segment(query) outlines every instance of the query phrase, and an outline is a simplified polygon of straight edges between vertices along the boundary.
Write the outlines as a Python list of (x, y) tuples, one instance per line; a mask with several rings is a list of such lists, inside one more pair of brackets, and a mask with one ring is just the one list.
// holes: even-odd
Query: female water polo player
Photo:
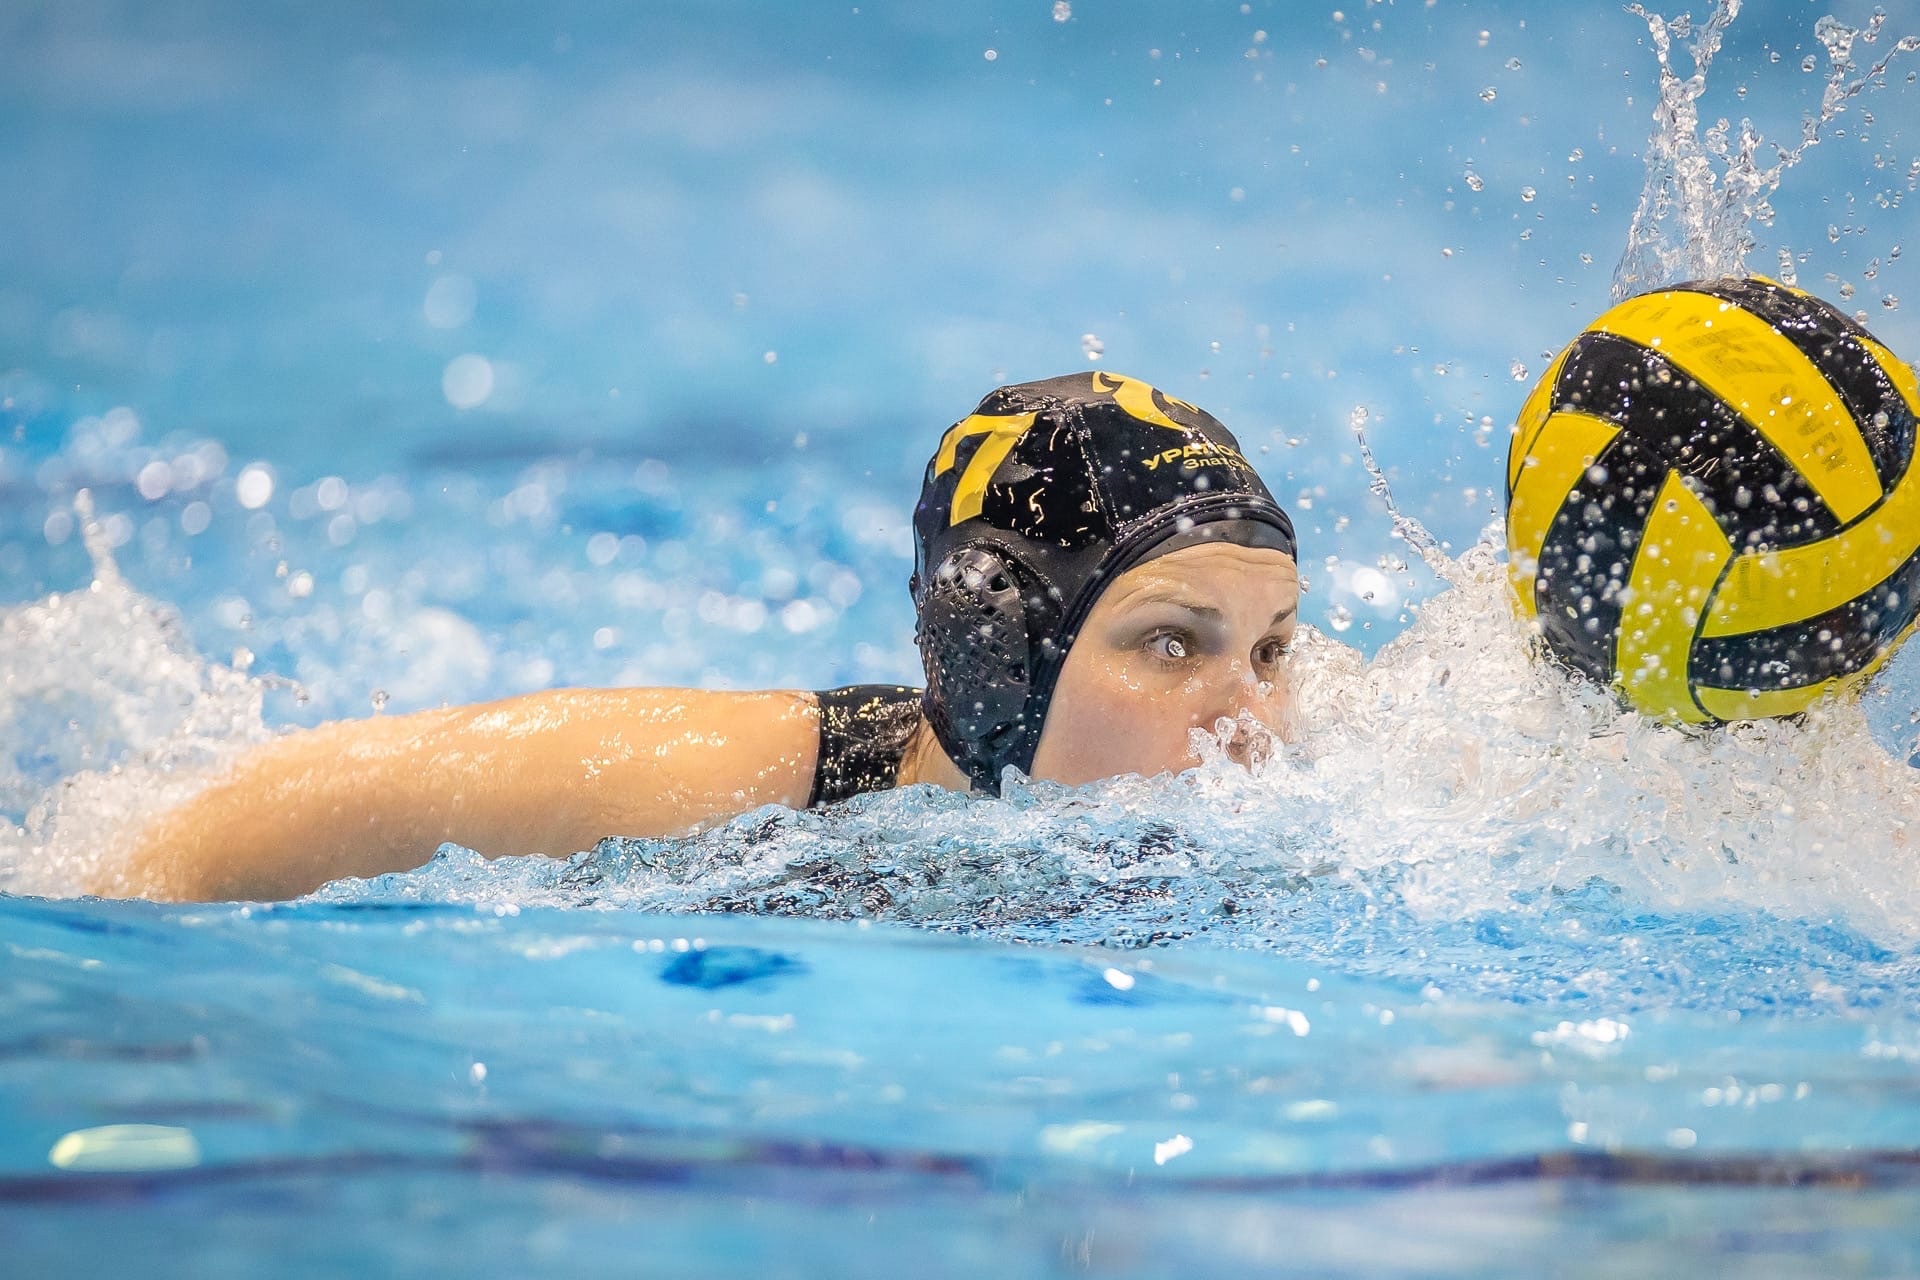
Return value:
[(491, 855), (576, 852), (603, 836), (684, 834), (766, 804), (817, 805), (912, 782), (996, 792), (1008, 766), (1061, 784), (1177, 770), (1192, 764), (1191, 730), (1225, 728), (1230, 749), (1244, 754), (1285, 715), (1298, 590), (1293, 527), (1224, 426), (1209, 414), (1133, 379), (1091, 372), (998, 389), (944, 435), (927, 469), (915, 516), (916, 564), (911, 582), (926, 689), (867, 686), (823, 692), (734, 693), (675, 689), (551, 690), (490, 704), (331, 724), (286, 735), (252, 752), (187, 802), (158, 819), (105, 891), (169, 898), (270, 898), (300, 894), (338, 876), (378, 874), (417, 865), (445, 840)]

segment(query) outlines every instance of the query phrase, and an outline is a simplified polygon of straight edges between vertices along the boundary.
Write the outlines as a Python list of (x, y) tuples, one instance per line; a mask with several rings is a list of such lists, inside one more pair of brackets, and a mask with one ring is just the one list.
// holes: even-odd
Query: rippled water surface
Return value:
[[(21, 1273), (330, 1274), (350, 1268), (490, 1274), (1894, 1274), (1920, 1267), (1920, 888), (1914, 752), (1920, 651), (1899, 655), (1864, 698), (1787, 722), (1687, 734), (1647, 724), (1542, 668), (1508, 611), (1493, 527), (1506, 425), (1541, 361), (1624, 284), (1747, 262), (1858, 309), (1897, 352), (1919, 351), (1903, 236), (1920, 167), (1904, 16), (1748, 3), (1709, 20), (1489, 4), (1371, 5), (1306, 18), (1276, 6), (1033, 5), (1017, 14), (653, 9), (471, 21), (459, 6), (313, 29), (216, 6), (10, 13), (0, 102), (26, 180), (0, 221), (0, 1230)], [(450, 845), (412, 872), (333, 883), (297, 903), (170, 906), (80, 897), (114, 878), (134, 831), (238, 751), (290, 725), (578, 683), (809, 687), (913, 677), (906, 515), (925, 447), (994, 382), (1098, 364), (1150, 378), (1227, 419), (1302, 524), (1306, 596), (1295, 739), (1250, 774), (1199, 741), (1190, 773), (971, 799), (914, 787), (807, 814), (769, 808), (684, 841), (610, 838), (568, 859), (482, 858)], [(1445, 543), (1424, 559), (1380, 503), (1356, 423), (1403, 509)]]

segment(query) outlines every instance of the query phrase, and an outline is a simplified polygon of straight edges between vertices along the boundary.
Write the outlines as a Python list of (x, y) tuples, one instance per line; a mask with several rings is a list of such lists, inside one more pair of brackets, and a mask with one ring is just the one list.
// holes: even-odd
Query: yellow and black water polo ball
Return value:
[(1913, 464), (1920, 391), (1914, 371), (1841, 312), (1804, 293), (1762, 278), (1684, 284), (1631, 299), (1605, 313), (1552, 362), (1521, 410), (1508, 461), (1507, 526), (1512, 578), (1522, 612), (1535, 618), (1548, 649), (1567, 665), (1616, 690), (1629, 704), (1665, 720), (1706, 722), (1793, 714), (1837, 687), (1863, 680), (1906, 637), (1920, 609), (1920, 473)]

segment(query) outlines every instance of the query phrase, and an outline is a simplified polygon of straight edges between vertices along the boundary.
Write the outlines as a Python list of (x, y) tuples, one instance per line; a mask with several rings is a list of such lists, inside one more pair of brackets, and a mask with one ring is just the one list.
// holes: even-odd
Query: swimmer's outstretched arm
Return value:
[(667, 689), (549, 691), (481, 705), (334, 723), (284, 736), (249, 752), (205, 788), (146, 829), (131, 859), (92, 888), (102, 893), (178, 900), (275, 899), (298, 895), (343, 875), (368, 876), (418, 866), (445, 840), (487, 854), (572, 854), (608, 834), (675, 836), (771, 802), (802, 807), (809, 797), (818, 748), (818, 705), (808, 692), (736, 693)]

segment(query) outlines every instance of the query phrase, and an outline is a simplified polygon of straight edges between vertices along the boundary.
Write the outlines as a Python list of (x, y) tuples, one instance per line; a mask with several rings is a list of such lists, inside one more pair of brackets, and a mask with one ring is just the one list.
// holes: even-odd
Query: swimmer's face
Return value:
[[(1073, 785), (1117, 775), (1176, 772), (1197, 763), (1188, 736), (1193, 728), (1213, 730), (1218, 720), (1247, 714), (1273, 730), (1281, 729), (1290, 697), (1287, 657), (1295, 632), (1299, 587), (1294, 559), (1277, 550), (1207, 542), (1155, 558), (1117, 578), (1099, 598), (1067, 655), (1034, 759), (1035, 777)], [(1244, 760), (1252, 747), (1245, 734), (1229, 739), (1230, 751)]]

